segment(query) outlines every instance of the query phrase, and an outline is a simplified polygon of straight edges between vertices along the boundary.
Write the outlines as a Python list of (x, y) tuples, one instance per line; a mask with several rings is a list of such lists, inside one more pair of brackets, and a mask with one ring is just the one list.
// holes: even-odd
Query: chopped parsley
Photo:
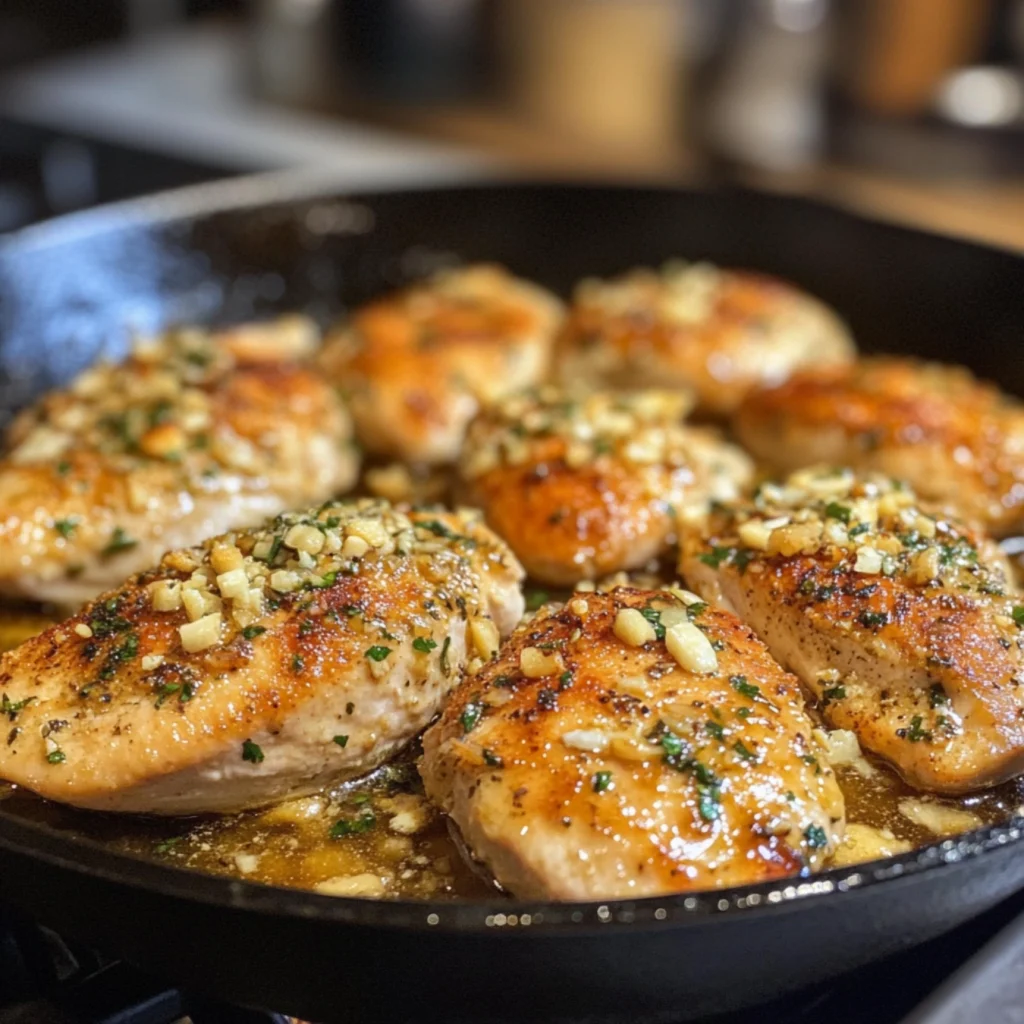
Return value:
[(242, 629), (241, 634), (245, 640), (251, 640), (261, 635), (266, 632), (266, 628), (259, 625), (249, 625)]
[(79, 520), (74, 517), (69, 517), (71, 518), (55, 520), (52, 527), (65, 539), (71, 539), (79, 524)]
[(930, 732), (922, 729), (922, 725), (923, 721), (922, 716), (916, 715), (911, 719), (910, 728), (903, 731), (904, 738), (911, 742), (931, 741), (932, 736)]
[(305, 664), (303, 656), (299, 653), (294, 653), (291, 660), (291, 667), (293, 672), (298, 673), (302, 672), (304, 670)]
[(704, 602), (695, 602), (687, 606), (687, 615), (691, 621), (697, 618), (707, 610), (708, 604)]
[(749, 750), (741, 740), (737, 740), (733, 745), (733, 751), (742, 759), (748, 761), (752, 761), (756, 760), (756, 754)]
[(888, 614), (884, 612), (863, 611), (858, 617), (858, 621), (867, 628), (875, 628), (883, 626), (888, 623)]
[(330, 828), (329, 835), (330, 839), (336, 839), (351, 835), (363, 834), (371, 830), (376, 825), (376, 818), (371, 810), (366, 809), (356, 818), (339, 820)]
[(803, 834), (806, 842), (809, 847), (813, 849), (819, 849), (825, 847), (829, 841), (826, 832), (821, 826), (815, 825), (811, 825), (806, 828)]
[(121, 526), (116, 526), (112, 532), (107, 544), (101, 551), (101, 555), (107, 557), (132, 549), (137, 546), (138, 541), (130, 536)]
[(427, 530), (436, 536), (444, 538), (451, 538), (456, 536), (450, 528), (438, 520), (424, 520), (422, 521), (417, 521), (415, 525), (420, 528)]
[(478, 723), (483, 714), (484, 708), (480, 702), (476, 701), (470, 701), (465, 706), (459, 719), (461, 725), (464, 733), (468, 733), (473, 730)]
[(950, 703), (949, 697), (946, 693), (942, 684), (937, 682), (932, 684), (929, 689), (929, 703), (931, 708), (936, 708), (945, 706)]
[(485, 764), (494, 768), (500, 768), (504, 767), (504, 763), (503, 758), (486, 748), (483, 748), (482, 754)]
[(851, 516), (851, 508), (835, 501), (831, 501), (825, 507), (824, 512), (826, 517), (836, 519), (844, 523), (849, 523)]
[(16, 702), (11, 702), (6, 692), (0, 696), (0, 714), (6, 714), (9, 720), (13, 722), (21, 711), (29, 704), (37, 699), (33, 695)]
[(859, 523), (849, 528), (848, 535), (851, 539), (861, 535), (869, 531), (871, 527), (869, 523)]
[(710, 720), (705, 723), (705, 729), (708, 734), (718, 740), (724, 740), (724, 730), (722, 724)]
[(365, 656), (371, 660), (378, 663), (383, 661), (390, 655), (391, 651), (389, 647), (381, 645), (373, 645), (365, 651)]
[(333, 742), (341, 748), (345, 748), (347, 745), (349, 739), (348, 735), (337, 735), (333, 737)]
[(592, 779), (592, 788), (595, 793), (601, 793), (607, 791), (610, 787), (612, 783), (612, 771), (603, 770), (595, 773)]
[(561, 674), (559, 678), (559, 690), (565, 690), (570, 688), (573, 682), (573, 674), (571, 670), (567, 670)]
[(1012, 613), (1014, 621), (1018, 626), (1024, 626), (1024, 606), (1014, 606)]
[(413, 649), (421, 653), (429, 653), (437, 647), (437, 643), (433, 639), (422, 637), (416, 637), (412, 643)]
[(739, 694), (750, 699), (756, 699), (760, 694), (760, 690), (758, 686), (748, 682), (747, 677), (743, 675), (732, 675), (728, 681)]
[(643, 617), (651, 624), (654, 629), (656, 640), (665, 640), (666, 630), (664, 626), (661, 622), (661, 615), (659, 611), (651, 607), (646, 607), (640, 610)]
[(841, 685), (837, 685), (824, 690), (823, 695), (823, 699), (825, 703), (838, 700), (844, 699), (846, 696), (845, 686)]
[(549, 593), (543, 590), (535, 589), (527, 592), (526, 597), (526, 611), (536, 611), (549, 601)]
[(255, 764), (263, 763), (265, 756), (260, 746), (249, 739), (242, 742), (242, 760)]
[(183, 841), (184, 836), (177, 836), (162, 840), (156, 843), (153, 849), (155, 854), (166, 854), (176, 845)]
[(703, 553), (699, 556), (699, 560), (703, 563), (714, 568), (718, 568), (722, 563), (731, 559), (735, 552), (735, 548), (717, 546), (713, 546), (710, 552)]
[(66, 760), (66, 754), (59, 748), (55, 748), (47, 754), (46, 760), (50, 765), (63, 764)]

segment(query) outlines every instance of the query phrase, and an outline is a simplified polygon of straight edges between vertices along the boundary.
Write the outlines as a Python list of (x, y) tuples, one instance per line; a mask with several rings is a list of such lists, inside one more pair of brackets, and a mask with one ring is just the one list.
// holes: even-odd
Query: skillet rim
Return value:
[[(575, 902), (524, 901), (515, 899), (394, 901), (339, 897), (211, 874), (112, 851), (96, 841), (6, 813), (0, 801), (0, 849), (16, 856), (33, 858), (55, 868), (163, 896), (240, 911), (381, 928), (456, 934), (579, 934), (596, 930), (679, 926), (739, 913), (782, 911), (851, 893), (903, 878), (911, 879), (976, 859), (1024, 841), (1024, 816), (932, 843), (902, 855), (845, 868), (834, 868), (807, 878), (790, 878), (747, 886), (646, 898)], [(940, 238), (964, 247), (997, 253), (1024, 261), (1024, 253), (1019, 249), (914, 227), (859, 210), (855, 204), (741, 186), (699, 184), (682, 187), (666, 183), (592, 179), (582, 180), (442, 171), (424, 181), (383, 183), (363, 180), (333, 168), (302, 168), (226, 179), (152, 194), (62, 216), (0, 237), (0, 255), (9, 256), (133, 226), (158, 224), (315, 199), (370, 201), (378, 195), (428, 193), (434, 191), (528, 191), (557, 188), (599, 191), (738, 193), (838, 213), (845, 218), (920, 237)]]

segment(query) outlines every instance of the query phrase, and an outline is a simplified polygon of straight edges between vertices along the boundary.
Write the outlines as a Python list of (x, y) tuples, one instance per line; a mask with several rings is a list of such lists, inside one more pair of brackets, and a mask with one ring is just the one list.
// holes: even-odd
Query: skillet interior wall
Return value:
[(455, 260), (495, 260), (567, 294), (576, 280), (680, 256), (769, 271), (792, 280), (832, 305), (849, 321), (863, 349), (911, 352), (966, 364), (1011, 391), (1024, 395), (1024, 365), (1013, 358), (1024, 335), (1024, 284), (1016, 256), (894, 226), (872, 223), (812, 201), (743, 191), (682, 192), (632, 188), (516, 185), (423, 192), (280, 201), (256, 210), (240, 209), (151, 224), (110, 211), (63, 232), (31, 232), (0, 247), (0, 408), (8, 410), (75, 373), (101, 353), (116, 355), (127, 342), (126, 324), (145, 331), (189, 319), (228, 322), (289, 309), (303, 309), (324, 323), (373, 294)]

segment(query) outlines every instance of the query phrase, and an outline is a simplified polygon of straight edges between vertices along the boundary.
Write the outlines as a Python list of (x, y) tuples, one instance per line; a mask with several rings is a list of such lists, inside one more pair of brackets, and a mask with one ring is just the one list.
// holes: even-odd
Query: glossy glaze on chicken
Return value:
[[(9, 529), (5, 591), (87, 605), (2, 657), (0, 711), (9, 722), (0, 775), (15, 784), (4, 807), (179, 864), (349, 896), (474, 896), (496, 884), (513, 895), (581, 899), (724, 887), (885, 856), (1013, 814), (1024, 749), (1021, 648), (1024, 607), (1008, 564), (988, 534), (1015, 530), (1019, 460), (1013, 403), (960, 370), (885, 360), (855, 362), (848, 334), (828, 308), (778, 281), (693, 264), (581, 286), (564, 327), (558, 300), (494, 266), (448, 272), (355, 311), (316, 359), (310, 326), (297, 318), (217, 334), (181, 330), (142, 347), (124, 365), (93, 370), (16, 421), (0, 471), (0, 506)], [(735, 433), (761, 465), (800, 471), (756, 486), (752, 460), (718, 428), (685, 422), (695, 392), (699, 416), (736, 412)], [(392, 500), (340, 497), (355, 482), (347, 415), (371, 458), (362, 488)], [(529, 598), (526, 619), (520, 562), (538, 583), (578, 590)], [(59, 810), (60, 803), (120, 813)]]

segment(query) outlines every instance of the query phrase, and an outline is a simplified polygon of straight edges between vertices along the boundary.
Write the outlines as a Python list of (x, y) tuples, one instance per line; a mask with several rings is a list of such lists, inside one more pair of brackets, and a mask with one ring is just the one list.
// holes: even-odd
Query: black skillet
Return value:
[[(1024, 257), (866, 220), (814, 202), (747, 192), (513, 185), (343, 196), (298, 185), (286, 178), (188, 190), (31, 229), (0, 245), (0, 400), (9, 408), (124, 343), (126, 323), (145, 330), (171, 320), (233, 320), (297, 307), (329, 319), (346, 306), (449, 261), (490, 259), (564, 292), (580, 277), (681, 256), (762, 269), (793, 280), (838, 308), (866, 349), (903, 350), (966, 364), (1024, 395)], [(216, 997), (324, 1020), (512, 1019), (679, 1020), (758, 1001), (920, 942), (982, 911), (1024, 884), (1024, 819), (882, 862), (781, 884), (641, 901), (566, 905), (509, 902), (415, 904), (347, 900), (205, 876), (109, 853), (0, 811), (0, 897), (63, 932)]]

